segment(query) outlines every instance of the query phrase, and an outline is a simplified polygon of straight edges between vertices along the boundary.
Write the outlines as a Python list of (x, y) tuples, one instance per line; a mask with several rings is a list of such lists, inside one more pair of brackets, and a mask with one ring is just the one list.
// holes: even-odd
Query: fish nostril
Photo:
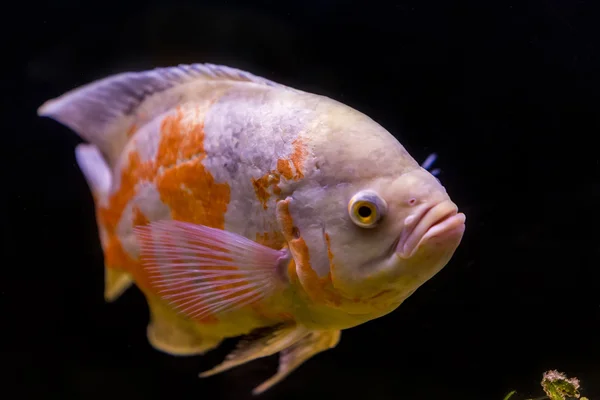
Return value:
[(411, 197), (407, 202), (409, 206), (413, 206), (417, 203), (417, 199), (415, 197)]

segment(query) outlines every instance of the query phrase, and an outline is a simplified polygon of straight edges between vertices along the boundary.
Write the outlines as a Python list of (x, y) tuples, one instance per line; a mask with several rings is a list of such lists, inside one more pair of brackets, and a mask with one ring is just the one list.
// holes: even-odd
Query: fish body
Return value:
[(74, 90), (44, 104), (38, 112), (68, 126), (89, 142), (76, 147), (76, 158), (93, 194), (99, 231), (105, 262), (105, 299), (113, 301), (134, 282), (144, 294), (150, 307), (149, 342), (157, 349), (175, 355), (201, 354), (217, 346), (225, 338), (249, 334), (223, 363), (201, 376), (208, 376), (257, 358), (280, 352), (280, 368), (276, 375), (255, 390), (255, 394), (266, 390), (311, 356), (336, 345), (342, 331), (389, 313), (448, 262), (460, 242), (464, 229), (464, 218), (437, 179), (418, 164), (389, 132), (365, 115), (335, 100), (294, 89), (230, 67), (198, 64), (116, 75)]

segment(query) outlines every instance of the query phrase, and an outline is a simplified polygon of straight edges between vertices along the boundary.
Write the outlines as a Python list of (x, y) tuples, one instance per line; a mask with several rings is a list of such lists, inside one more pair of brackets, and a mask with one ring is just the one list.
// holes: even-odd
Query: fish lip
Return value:
[(451, 200), (445, 200), (433, 206), (424, 209), (411, 225), (401, 236), (396, 247), (396, 254), (401, 258), (410, 258), (422, 244), (434, 238), (442, 238), (456, 235), (460, 235), (464, 232), (466, 216), (462, 213), (459, 213), (456, 205)]

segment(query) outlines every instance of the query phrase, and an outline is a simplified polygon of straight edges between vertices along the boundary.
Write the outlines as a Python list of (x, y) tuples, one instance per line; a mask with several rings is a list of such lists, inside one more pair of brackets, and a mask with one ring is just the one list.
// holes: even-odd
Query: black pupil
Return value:
[(370, 216), (372, 211), (370, 210), (372, 209), (366, 206), (360, 206), (358, 210), (358, 214), (363, 218), (366, 218)]

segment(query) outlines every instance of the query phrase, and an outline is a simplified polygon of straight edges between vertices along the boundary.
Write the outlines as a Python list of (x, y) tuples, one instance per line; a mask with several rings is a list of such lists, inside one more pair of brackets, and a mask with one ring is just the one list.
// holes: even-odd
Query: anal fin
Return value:
[(255, 395), (261, 394), (281, 381), (302, 364), (310, 358), (321, 352), (334, 347), (338, 344), (342, 332), (338, 330), (336, 331), (313, 331), (309, 333), (293, 345), (283, 350), (280, 354), (279, 366), (276, 374), (255, 388), (252, 392)]
[(211, 376), (242, 364), (280, 352), (280, 358), (278, 372), (253, 390), (254, 395), (262, 393), (281, 381), (308, 359), (321, 352), (336, 346), (340, 339), (341, 331), (311, 331), (303, 327), (290, 324), (286, 324), (257, 330), (240, 341), (236, 349), (228, 355), (222, 363), (211, 369), (200, 374), (202, 378)]
[(146, 295), (150, 311), (150, 322), (147, 329), (147, 337), (150, 344), (156, 349), (165, 353), (176, 356), (189, 356), (202, 354), (218, 346), (222, 340), (221, 338), (214, 338), (203, 335), (199, 332), (197, 323), (184, 317), (159, 299), (151, 295)]
[(305, 335), (307, 331), (292, 324), (286, 324), (273, 327), (259, 328), (239, 341), (235, 350), (230, 353), (222, 363), (209, 370), (198, 375), (203, 378), (211, 376), (254, 360), (272, 355), (290, 346)]

